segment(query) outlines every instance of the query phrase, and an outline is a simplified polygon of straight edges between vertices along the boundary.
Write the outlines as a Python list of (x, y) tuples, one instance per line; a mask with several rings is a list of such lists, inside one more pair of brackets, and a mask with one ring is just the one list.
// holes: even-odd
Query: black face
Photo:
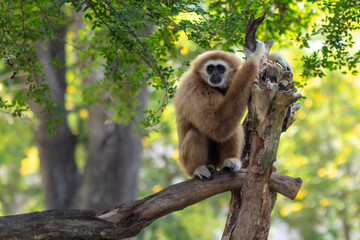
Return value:
[(222, 81), (223, 75), (224, 74), (226, 70), (225, 66), (221, 64), (215, 65), (210, 64), (210, 65), (207, 66), (206, 70), (209, 75), (210, 75), (210, 82), (213, 84), (218, 84)]

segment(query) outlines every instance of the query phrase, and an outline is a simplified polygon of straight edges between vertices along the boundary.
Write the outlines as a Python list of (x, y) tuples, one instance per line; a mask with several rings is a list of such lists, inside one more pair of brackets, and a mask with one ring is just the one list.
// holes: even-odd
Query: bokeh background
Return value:
[[(360, 146), (360, 79), (356, 65), (349, 67), (346, 63), (359, 61), (360, 54), (359, 5), (356, 1), (280, 1), (183, 1), (186, 6), (198, 5), (222, 21), (229, 21), (226, 26), (237, 23), (243, 26), (238, 32), (243, 32), (247, 17), (252, 12), (259, 14), (267, 9), (267, 16), (258, 34), (259, 40), (276, 39), (272, 51), (280, 52), (293, 66), (294, 79), (299, 91), (305, 97), (300, 100), (301, 108), (295, 115), (296, 121), (282, 136), (275, 165), (279, 173), (302, 178), (304, 183), (296, 199), (292, 201), (279, 194), (272, 216), (272, 226), (269, 239), (360, 239)], [(140, 146), (132, 150), (139, 153), (136, 161), (135, 182), (130, 187), (135, 189), (132, 198), (139, 199), (159, 191), (166, 187), (187, 179), (179, 167), (174, 107), (167, 91), (177, 85), (177, 81), (192, 59), (199, 53), (212, 48), (231, 50), (243, 57), (239, 38), (244, 37), (228, 29), (219, 29), (201, 25), (202, 18), (199, 12), (181, 11), (163, 14), (177, 23), (142, 30), (148, 35), (159, 41), (152, 43), (156, 60), (162, 68), (172, 67), (171, 77), (166, 79), (172, 83), (167, 87), (156, 85), (159, 80), (152, 72), (147, 73), (148, 66), (136, 58), (130, 59), (124, 49), (119, 49), (119, 54), (110, 61), (111, 50), (116, 46), (109, 30), (101, 22), (96, 25), (96, 11), (92, 8), (75, 11), (76, 4), (72, 1), (59, 1), (65, 14), (60, 22), (67, 25), (61, 39), (64, 44), (66, 56), (62, 64), (65, 71), (64, 99), (61, 113), (75, 141), (73, 154), (79, 176), (86, 175), (88, 163), (96, 150), (93, 138), (109, 139), (114, 136), (125, 136), (122, 144), (129, 144), (127, 135), (122, 135), (124, 130), (111, 130), (129, 123), (134, 124), (126, 134), (135, 133)], [(32, 28), (58, 21), (51, 9), (52, 1), (37, 1), (38, 5), (25, 1), (1, 1), (2, 31), (0, 73), (0, 95), (3, 102), (11, 103), (5, 108), (3, 103), (0, 113), (0, 216), (43, 210), (50, 207), (45, 192), (46, 174), (42, 173), (37, 129), (45, 126), (32, 106), (16, 117), (14, 113), (16, 106), (25, 109), (29, 87), (25, 79), (32, 75), (9, 46), (18, 46), (23, 29), (25, 42), (35, 49), (38, 43), (45, 40), (31, 35)], [(141, 232), (135, 239), (207, 239), (220, 239), (225, 223), (231, 193), (224, 193), (159, 219)], [(137, 89), (123, 81), (119, 84), (107, 75), (114, 67), (114, 58), (119, 58), (120, 72), (125, 72), (120, 78), (129, 79), (135, 71), (141, 71), (150, 78), (150, 84), (139, 84)], [(134, 108), (140, 102), (137, 98), (140, 85), (147, 90), (146, 105), (153, 117), (151, 122), (160, 122), (144, 128), (137, 119)], [(121, 203), (110, 202), (103, 209), (94, 203), (81, 204), (81, 200), (93, 192), (89, 191), (75, 204), (69, 204), (64, 207), (95, 208), (98, 212)], [(96, 135), (94, 121), (102, 123), (100, 131), (110, 131), (109, 135)], [(203, 40), (196, 33), (215, 31), (213, 38)], [(111, 3), (120, 9), (136, 6), (124, 1), (124, 3)], [(190, 21), (189, 32), (181, 30), (181, 21)], [(20, 71), (12, 78), (14, 70), (7, 60), (14, 61)], [(144, 5), (138, 6), (140, 10), (146, 12), (145, 5), (152, 6), (160, 3), (145, 1)], [(81, 9), (81, 4), (99, 4), (94, 1), (78, 1)], [(329, 24), (338, 19), (333, 32)], [(121, 162), (119, 168), (127, 169), (127, 163)], [(97, 112), (106, 112), (106, 117), (99, 117)], [(13, 20), (13, 26), (6, 25), (9, 19)], [(338, 50), (332, 44), (344, 45)], [(156, 47), (165, 45), (170, 44), (164, 49)], [(99, 201), (103, 203), (106, 193)], [(342, 49), (347, 54), (339, 55)], [(113, 155), (120, 158), (120, 152)], [(80, 185), (83, 179), (73, 185)], [(27, 16), (24, 24), (23, 15)], [(127, 102), (126, 106), (118, 103)], [(132, 21), (131, 14), (127, 16)]]

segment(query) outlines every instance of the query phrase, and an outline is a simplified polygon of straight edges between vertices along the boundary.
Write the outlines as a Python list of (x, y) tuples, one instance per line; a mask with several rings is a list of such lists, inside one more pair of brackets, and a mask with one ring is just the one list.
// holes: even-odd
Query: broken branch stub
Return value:
[(251, 16), (246, 26), (245, 38), (245, 42), (244, 47), (248, 48), (250, 51), (254, 52), (256, 49), (256, 32), (258, 27), (265, 18), (266, 14), (265, 12), (262, 16), (256, 19), (254, 19), (254, 14), (251, 14)]

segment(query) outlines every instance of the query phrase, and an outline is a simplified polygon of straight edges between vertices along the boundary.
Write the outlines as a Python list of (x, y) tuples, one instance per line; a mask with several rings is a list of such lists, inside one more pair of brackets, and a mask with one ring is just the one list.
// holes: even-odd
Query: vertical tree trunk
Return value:
[[(137, 180), (142, 151), (141, 136), (134, 133), (135, 124), (139, 124), (139, 120), (142, 116), (141, 114), (135, 121), (126, 126), (112, 122), (107, 124), (105, 123), (109, 118), (110, 114), (105, 111), (105, 107), (100, 105), (89, 107), (90, 127), (88, 156), (84, 174), (79, 191), (77, 193), (73, 207), (77, 208), (94, 210), (98, 214), (110, 209), (114, 206), (132, 200), (136, 197), (137, 189)], [(136, 108), (137, 112), (146, 108), (148, 97), (148, 92), (146, 87), (142, 87), (138, 96), (142, 104)], [(93, 78), (95, 77), (103, 77), (104, 73), (93, 74), (92, 79), (84, 79), (85, 88), (98, 79)], [(151, 26), (147, 31), (150, 35), (154, 30)]]
[(293, 83), (291, 72), (286, 72), (275, 64), (265, 62), (265, 67), (260, 73), (258, 82), (253, 85), (249, 107), (249, 111), (244, 123), (246, 135), (246, 144), (243, 155), (244, 164), (248, 169), (242, 189), (232, 192), (232, 196), (228, 218), (222, 239), (267, 239), (270, 226), (270, 215), (276, 200), (276, 194), (269, 192), (269, 182), (273, 169), (273, 164), (276, 159), (277, 150), (281, 133), (287, 129), (294, 120), (293, 113), (299, 108), (299, 104), (294, 104), (302, 95), (296, 94), (296, 90)]
[[(58, 40), (58, 41), (42, 42), (37, 43), (37, 52), (39, 59), (44, 66), (44, 71), (46, 82), (52, 90), (52, 99), (57, 105), (58, 109), (63, 115), (63, 121), (59, 126), (56, 134), (52, 135), (47, 132), (46, 123), (50, 116), (42, 112), (42, 106), (34, 103), (30, 103), (31, 109), (39, 120), (39, 124), (34, 131), (35, 135), (35, 140), (39, 150), (41, 174), (44, 186), (46, 207), (47, 209), (64, 208), (69, 208), (72, 202), (73, 196), (76, 191), (79, 177), (77, 167), (74, 158), (74, 154), (76, 139), (72, 134), (67, 123), (64, 104), (64, 97), (66, 89), (65, 68), (59, 69), (55, 71), (49, 60), (55, 57), (65, 62), (65, 42)], [(65, 26), (58, 31), (58, 34), (64, 38), (66, 33)]]
[[(88, 158), (82, 183), (78, 194), (76, 198), (75, 207), (95, 210), (98, 214), (115, 206), (130, 200), (134, 199), (136, 195), (138, 170), (139, 169), (142, 150), (141, 137), (133, 133), (135, 123), (132, 123), (127, 126), (114, 123), (104, 124), (109, 117), (102, 106), (98, 105), (90, 108), (90, 133)], [(147, 97), (147, 91), (144, 87), (140, 93), (140, 97), (142, 104), (141, 109), (145, 108)]]

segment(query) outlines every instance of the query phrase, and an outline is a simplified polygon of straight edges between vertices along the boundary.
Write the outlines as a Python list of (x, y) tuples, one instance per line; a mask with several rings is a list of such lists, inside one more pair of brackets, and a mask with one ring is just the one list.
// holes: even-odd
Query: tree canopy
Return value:
[[(47, 1), (1, 1), (1, 33), (3, 37), (0, 43), (1, 50), (0, 55), (6, 65), (6, 70), (12, 72), (5, 84), (10, 86), (16, 84), (21, 79), (21, 83), (25, 83), (27, 90), (10, 99), (1, 98), (0, 107), (11, 111), (14, 116), (20, 116), (22, 111), (27, 110), (27, 100), (42, 103), (45, 112), (54, 116), (49, 122), (49, 130), (54, 130), (55, 124), (62, 120), (56, 116), (56, 106), (51, 100), (51, 90), (44, 82), (43, 67), (37, 58), (35, 43), (41, 40), (52, 41), (59, 39), (65, 42), (84, 58), (90, 57), (91, 61), (77, 66), (82, 77), (90, 74), (89, 69), (103, 67), (106, 72), (103, 79), (87, 87), (83, 93), (86, 103), (102, 102), (115, 111), (114, 118), (119, 121), (128, 122), (134, 118), (134, 107), (140, 103), (136, 98), (141, 85), (148, 85), (162, 92), (163, 96), (156, 108), (150, 108), (145, 111), (149, 117), (143, 120), (144, 126), (151, 126), (159, 122), (159, 115), (174, 94), (176, 81), (187, 66), (185, 59), (181, 57), (181, 50), (186, 51), (179, 43), (180, 38), (185, 38), (203, 49), (218, 48), (239, 52), (243, 43), (246, 22), (252, 12), (257, 15), (268, 12), (267, 18), (258, 38), (265, 40), (272, 38), (281, 46), (297, 44), (302, 48), (310, 48), (309, 41), (315, 38), (325, 38), (321, 48), (308, 55), (303, 56), (303, 77), (324, 76), (323, 69), (333, 70), (346, 68), (353, 74), (357, 73), (356, 68), (359, 58), (359, 52), (352, 53), (348, 51), (353, 47), (354, 41), (351, 32), (359, 29), (359, 11), (357, 1), (307, 1), (303, 2), (269, 1), (218, 1), (210, 3), (197, 0), (181, 1), (73, 1), (69, 0)], [(85, 24), (75, 31), (77, 36), (60, 36), (57, 30), (74, 20), (79, 13), (83, 14)], [(63, 68), (65, 63), (55, 57), (51, 63), (58, 68)], [(25, 72), (25, 81), (16, 76)], [(185, 60), (180, 64), (174, 65), (174, 60)], [(320, 19), (321, 24), (313, 23), (314, 19)], [(317, 17), (323, 12), (325, 17)], [(338, 17), (337, 12), (343, 13)]]

